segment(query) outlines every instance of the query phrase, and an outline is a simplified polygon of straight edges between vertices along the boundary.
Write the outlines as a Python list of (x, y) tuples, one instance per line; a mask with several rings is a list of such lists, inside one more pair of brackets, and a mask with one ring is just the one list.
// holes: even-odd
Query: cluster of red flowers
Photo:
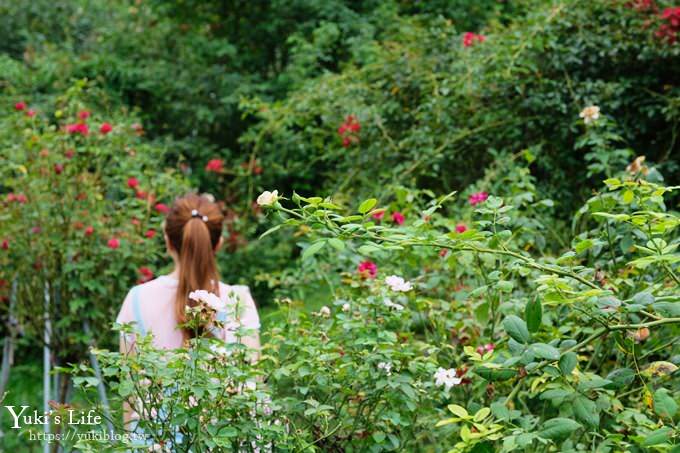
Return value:
[(680, 33), (680, 7), (672, 7), (664, 9), (661, 14), (661, 18), (665, 23), (661, 24), (655, 34), (656, 37), (667, 42), (669, 45), (675, 43)]
[[(677, 42), (680, 31), (680, 7), (667, 7), (657, 16), (662, 22), (654, 34), (656, 38), (671, 45)], [(659, 10), (658, 6), (654, 0), (632, 0), (626, 3), (627, 7), (641, 13), (652, 14), (656, 15)], [(653, 21), (645, 21), (645, 27)]]
[[(78, 113), (78, 117), (80, 121), (76, 123), (68, 124), (65, 127), (66, 132), (70, 134), (79, 134), (83, 136), (88, 136), (90, 131), (88, 125), (86, 122), (91, 114), (89, 111), (83, 110)], [(99, 130), (102, 135), (105, 135), (109, 133), (113, 130), (113, 126), (109, 122), (105, 122), (100, 125)]]
[(483, 35), (471, 32), (467, 32), (463, 34), (462, 43), (464, 47), (471, 47), (476, 43), (480, 43), (484, 42), (487, 38)]
[(25, 194), (22, 193), (16, 194), (15, 194), (11, 192), (6, 195), (6, 201), (9, 203), (17, 202), (23, 204), (25, 204), (28, 200)]
[(205, 168), (206, 172), (210, 172), (221, 173), (223, 172), (224, 161), (221, 159), (214, 158), (216, 159), (212, 159), (207, 163)]
[(361, 261), (358, 266), (357, 271), (362, 278), (369, 278), (373, 279), (376, 278), (378, 270), (377, 265), (373, 262), (369, 260)]
[(66, 129), (67, 133), (72, 134), (79, 134), (83, 136), (85, 136), (89, 135), (89, 126), (85, 123), (73, 123), (75, 124), (70, 124), (66, 125)]
[(632, 0), (626, 4), (626, 6), (640, 12), (656, 11), (657, 7), (655, 1), (656, 0)]
[(348, 115), (343, 123), (339, 127), (337, 131), (342, 140), (342, 146), (346, 148), (353, 144), (359, 143), (359, 133), (361, 129), (361, 125), (355, 115)]
[(28, 109), (27, 111), (27, 105), (25, 102), (21, 101), (16, 103), (15, 103), (14, 107), (16, 111), (25, 111), (25, 113), (28, 117), (32, 117), (36, 115), (37, 112), (33, 109)]
[[(398, 225), (403, 225), (405, 221), (405, 215), (398, 211), (396, 211), (391, 214), (391, 218), (392, 222)], [(374, 212), (371, 216), (375, 221), (381, 221), (384, 217), (386, 210), (382, 209), (383, 210), (378, 210)]]
[(470, 205), (474, 206), (478, 204), (482, 203), (488, 199), (488, 194), (489, 193), (481, 191), (483, 192), (477, 192), (470, 195), (468, 200), (469, 200)]

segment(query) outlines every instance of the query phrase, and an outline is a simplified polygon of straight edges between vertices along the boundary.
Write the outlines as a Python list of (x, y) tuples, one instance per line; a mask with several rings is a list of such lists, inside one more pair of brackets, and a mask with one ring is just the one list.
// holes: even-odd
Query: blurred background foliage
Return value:
[[(605, 117), (616, 118), (616, 147), (642, 150), (668, 180), (678, 176), (678, 152), (680, 47), (655, 35), (662, 22), (659, 11), (670, 2), (549, 0), (373, 0), (213, 1), (191, 0), (44, 0), (22, 1), (0, 0), (0, 104), (5, 111), (24, 99), (39, 111), (53, 111), (59, 96), (79, 80), (89, 80), (91, 108), (106, 113), (133, 113), (142, 120), (146, 140), (166, 150), (159, 165), (178, 167), (196, 187), (224, 201), (229, 220), (226, 251), (221, 256), (224, 280), (253, 284), (261, 304), (272, 298), (272, 289), (300, 283), (304, 275), (283, 268), (298, 252), (293, 240), (257, 239), (270, 223), (252, 204), (261, 189), (332, 195), (345, 204), (367, 195), (379, 195), (382, 203), (398, 203), (396, 186), (437, 192), (487, 190), (502, 196), (509, 186), (489, 176), (490, 169), (508, 166), (510, 157), (520, 155), (521, 167), (528, 167), (533, 183), (544, 196), (555, 200), (553, 236), (560, 237), (560, 229), (606, 174), (589, 171), (584, 154), (598, 143), (576, 144), (583, 127), (577, 115), (586, 105), (597, 104)], [(345, 147), (337, 128), (352, 114), (362, 128)], [(484, 40), (463, 46), (463, 35), (469, 31), (485, 36)], [(206, 162), (221, 158), (221, 171), (207, 171)]]

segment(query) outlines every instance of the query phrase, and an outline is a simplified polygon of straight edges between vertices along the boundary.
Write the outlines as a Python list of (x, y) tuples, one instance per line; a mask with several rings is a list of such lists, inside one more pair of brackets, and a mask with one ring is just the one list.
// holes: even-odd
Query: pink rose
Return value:
[(370, 278), (372, 279), (376, 277), (378, 269), (376, 264), (370, 260), (366, 260), (361, 262), (358, 266), (357, 270), (360, 275), (364, 278)]
[(116, 238), (115, 237), (108, 240), (107, 245), (110, 248), (115, 250), (116, 249), (120, 247), (120, 241)]
[(212, 172), (219, 173), (223, 171), (223, 165), (224, 163), (222, 159), (212, 159), (206, 164), (205, 169), (208, 172)]
[(397, 211), (395, 211), (392, 215), (391, 217), (393, 222), (397, 224), (398, 225), (403, 225), (404, 221), (405, 221), (405, 217), (401, 212)]
[(157, 203), (155, 206), (155, 210), (160, 213), (165, 214), (169, 212), (170, 212), (170, 208), (165, 204), (161, 203)]

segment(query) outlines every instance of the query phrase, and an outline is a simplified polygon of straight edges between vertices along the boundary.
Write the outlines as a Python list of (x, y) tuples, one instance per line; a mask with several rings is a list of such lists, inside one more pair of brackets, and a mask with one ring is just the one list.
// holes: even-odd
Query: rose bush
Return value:
[[(172, 374), (172, 383), (186, 399), (195, 388), (210, 387), (211, 377), (228, 380), (259, 376), (246, 411), (239, 393), (212, 401), (204, 398), (195, 410), (218, 413), (230, 405), (238, 413), (256, 413), (258, 391), (271, 401), (268, 422), (240, 419), (231, 443), (245, 449), (259, 438), (275, 449), (321, 451), (596, 451), (673, 450), (678, 444), (678, 326), (680, 319), (678, 233), (679, 215), (666, 207), (665, 199), (678, 189), (650, 182), (638, 165), (615, 173), (578, 213), (573, 224), (574, 237), (557, 244), (550, 226), (543, 223), (553, 204), (537, 197), (536, 189), (520, 161), (528, 156), (524, 152), (514, 161), (505, 158), (498, 182), (499, 168), (489, 168), (487, 178), (466, 190), (475, 200), (450, 194), (439, 198), (403, 188), (403, 202), (392, 204), (369, 199), (350, 211), (328, 198), (293, 196), (261, 197), (263, 209), (281, 214), (283, 225), (303, 232), (301, 260), (314, 268), (327, 261), (328, 304), (308, 314), (300, 300), (280, 299), (281, 317), (267, 329), (261, 359), (255, 366), (243, 362), (222, 377), (217, 367), (199, 381), (182, 374)], [(112, 386), (132, 389), (134, 379), (154, 379), (168, 372), (130, 363), (158, 360), (157, 353), (143, 348), (135, 359), (108, 353)], [(145, 418), (152, 431), (184, 427), (181, 417), (168, 424), (156, 415)], [(374, 214), (398, 209), (405, 213), (403, 225)], [(194, 444), (197, 451), (209, 449), (216, 437), (206, 436)], [(197, 362), (207, 369), (215, 366), (209, 353)], [(143, 367), (147, 371), (137, 378), (126, 375)], [(88, 379), (81, 381), (93, 386), (93, 376), (81, 367)], [(201, 345), (182, 354), (201, 354)], [(651, 162), (647, 174), (658, 173)]]
[[(3, 246), (0, 250), (3, 331), (15, 339), (20, 330), (22, 341), (37, 345), (47, 342), (51, 350), (51, 363), (56, 366), (81, 360), (92, 342), (106, 346), (112, 345), (108, 328), (119, 307), (111, 299), (122, 299), (131, 284), (138, 280), (149, 280), (158, 270), (158, 258), (165, 252), (162, 238), (155, 233), (161, 231), (159, 202), (168, 202), (188, 187), (183, 177), (175, 171), (158, 171), (158, 162), (162, 160), (163, 149), (148, 144), (139, 137), (133, 119), (123, 114), (89, 110), (88, 100), (95, 95), (95, 90), (88, 90), (85, 83), (78, 83), (61, 97), (54, 111), (31, 106), (30, 100), (18, 102), (12, 113), (0, 115), (0, 141), (3, 151), (0, 157), (0, 236)], [(68, 381), (64, 378), (53, 391), (54, 399), (63, 402), (70, 391)]]

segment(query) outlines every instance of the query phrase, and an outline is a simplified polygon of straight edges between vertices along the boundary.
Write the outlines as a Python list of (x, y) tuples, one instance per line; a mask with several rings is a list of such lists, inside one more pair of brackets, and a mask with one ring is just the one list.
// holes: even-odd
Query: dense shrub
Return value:
[[(372, 45), (370, 60), (346, 67), (340, 74), (327, 74), (307, 82), (281, 103), (249, 102), (243, 105), (261, 120), (242, 137), (266, 170), (265, 179), (270, 185), (302, 191), (316, 189), (321, 174), (329, 191), (369, 192), (376, 183), (387, 185), (394, 182), (445, 191), (456, 190), (473, 182), (494, 157), (493, 149), (515, 153), (532, 146), (537, 157), (532, 168), (542, 188), (555, 199), (559, 192), (563, 213), (571, 212), (597, 183), (597, 177), (586, 179), (581, 149), (574, 148), (580, 127), (575, 115), (588, 105), (599, 105), (604, 116), (617, 118), (619, 126), (615, 131), (627, 147), (641, 147), (671, 175), (677, 174), (677, 163), (670, 157), (677, 151), (676, 132), (678, 91), (676, 81), (678, 47), (659, 40), (654, 33), (661, 19), (656, 12), (633, 8), (621, 2), (597, 1), (585, 5), (580, 2), (536, 3), (534, 9), (508, 26), (488, 26), (484, 40), (462, 36), (463, 30), (444, 20), (421, 23), (415, 20), (401, 22), (399, 33)], [(337, 130), (351, 113), (362, 127), (352, 141)], [(589, 182), (576, 192), (569, 184), (574, 176)]]
[(166, 205), (188, 187), (184, 178), (175, 172), (159, 170), (158, 163), (165, 150), (150, 145), (140, 138), (143, 131), (139, 123), (119, 113), (107, 114), (91, 109), (85, 100), (95, 94), (84, 90), (84, 83), (79, 83), (59, 98), (55, 110), (45, 110), (32, 104), (30, 99), (17, 102), (10, 113), (0, 117), (0, 190), (2, 214), (0, 218), (0, 270), (3, 328), (13, 325), (21, 330), (23, 340), (42, 344), (46, 322), (52, 324), (48, 342), (53, 354), (54, 365), (80, 360), (93, 340), (102, 345), (112, 345), (108, 327), (119, 308), (113, 301), (121, 300), (133, 282), (152, 279), (164, 247), (160, 222)]

